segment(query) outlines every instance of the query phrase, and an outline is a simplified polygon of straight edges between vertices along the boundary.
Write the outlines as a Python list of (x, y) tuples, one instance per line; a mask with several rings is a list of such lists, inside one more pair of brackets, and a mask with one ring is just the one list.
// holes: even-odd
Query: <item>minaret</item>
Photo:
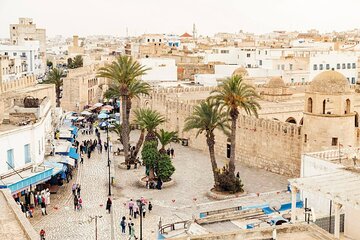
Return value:
[(197, 35), (195, 23), (193, 23), (193, 39), (195, 42), (196, 38), (196, 33)]

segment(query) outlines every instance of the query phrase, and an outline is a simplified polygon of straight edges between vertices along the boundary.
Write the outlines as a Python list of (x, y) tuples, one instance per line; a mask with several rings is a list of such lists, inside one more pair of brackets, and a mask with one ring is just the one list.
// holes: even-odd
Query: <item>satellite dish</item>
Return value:
[(279, 201), (275, 200), (271, 202), (270, 203), (269, 205), (270, 209), (271, 209), (276, 212), (280, 213), (279, 211), (281, 207), (281, 203)]

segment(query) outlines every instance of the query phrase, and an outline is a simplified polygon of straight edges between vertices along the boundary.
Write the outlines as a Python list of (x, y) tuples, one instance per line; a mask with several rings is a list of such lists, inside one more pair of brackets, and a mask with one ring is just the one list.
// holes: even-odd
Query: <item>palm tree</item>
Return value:
[(208, 100), (201, 102), (199, 105), (195, 106), (192, 115), (186, 118), (184, 127), (183, 131), (189, 131), (193, 129), (197, 129), (196, 137), (200, 134), (205, 133), (211, 161), (212, 169), (214, 177), (214, 185), (217, 190), (219, 187), (219, 173), (215, 156), (215, 149), (214, 151), (215, 139), (214, 130), (217, 129), (223, 131), (226, 135), (230, 134), (228, 132), (229, 128), (228, 121), (228, 114), (220, 109), (219, 106), (215, 102), (208, 99)]
[(230, 152), (229, 171), (233, 178), (235, 176), (235, 152), (236, 132), (237, 118), (238, 120), (239, 110), (243, 110), (246, 114), (250, 115), (254, 114), (257, 118), (258, 115), (257, 112), (260, 107), (258, 102), (259, 96), (256, 92), (254, 87), (245, 83), (240, 75), (236, 75), (226, 79), (223, 83), (218, 86), (219, 87), (210, 93), (215, 95), (210, 97), (215, 100), (220, 106), (225, 108), (229, 112), (231, 120), (231, 132), (230, 137), (231, 147)]
[(74, 68), (78, 68), (83, 66), (83, 57), (80, 55), (78, 55), (74, 57), (72, 63)]
[[(149, 95), (151, 88), (151, 86), (147, 83), (143, 81), (136, 79), (130, 83), (130, 84), (128, 88), (129, 92), (128, 97), (128, 101), (126, 107), (128, 123), (129, 121), (130, 113), (132, 106), (132, 99), (135, 98), (139, 98), (141, 94), (145, 95)], [(119, 82), (112, 82), (109, 86), (108, 90), (104, 93), (104, 97), (107, 98), (112, 98), (116, 99), (121, 97), (120, 92), (120, 86)]]
[(166, 145), (167, 145), (172, 142), (178, 140), (178, 136), (176, 131), (172, 131), (170, 132), (163, 129), (161, 129), (159, 133), (157, 132), (156, 131), (156, 135), (161, 145), (159, 152), (163, 154), (166, 154), (166, 150), (165, 149)]
[(122, 138), (124, 149), (125, 158), (125, 162), (128, 162), (129, 156), (128, 151), (129, 153), (129, 123), (127, 113), (127, 105), (129, 97), (129, 87), (133, 81), (134, 81), (139, 77), (145, 74), (148, 69), (143, 66), (131, 57), (127, 56), (119, 56), (116, 61), (114, 61), (110, 64), (108, 64), (103, 67), (99, 69), (97, 76), (106, 78), (110, 80), (114, 83), (117, 83), (117, 87), (119, 88), (119, 94), (121, 98), (122, 106)]
[(63, 85), (63, 80), (64, 74), (62, 70), (57, 68), (53, 68), (49, 73), (46, 79), (41, 83), (46, 84), (55, 84), (56, 96), (56, 107), (60, 107), (61, 89)]
[(145, 137), (145, 141), (157, 141), (157, 139), (155, 131), (158, 126), (166, 121), (165, 117), (158, 112), (158, 111), (146, 108), (145, 107), (142, 111), (141, 118), (139, 122), (139, 125), (144, 127), (146, 129), (147, 133)]

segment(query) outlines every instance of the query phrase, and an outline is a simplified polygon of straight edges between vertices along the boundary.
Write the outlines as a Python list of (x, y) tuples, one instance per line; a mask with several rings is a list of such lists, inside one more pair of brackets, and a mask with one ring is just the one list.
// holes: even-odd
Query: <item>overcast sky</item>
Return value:
[(82, 36), (97, 34), (109, 34), (117, 36), (125, 36), (127, 27), (130, 35), (138, 35), (144, 33), (173, 33), (180, 34), (192, 31), (192, 24), (195, 23), (200, 35), (211, 35), (217, 32), (237, 32), (241, 30), (258, 33), (264, 33), (276, 30), (293, 30), (304, 31), (314, 28), (324, 32), (348, 30), (360, 27), (360, 0), (343, 0), (339, 1), (329, 0), (203, 0), (179, 0), (175, 1), (167, 0), (56, 0), (0, 0), (0, 37), (9, 37), (9, 24), (18, 22), (19, 17), (32, 17), (39, 28), (46, 28), (48, 36), (54, 36), (58, 34), (69, 36), (76, 34)]

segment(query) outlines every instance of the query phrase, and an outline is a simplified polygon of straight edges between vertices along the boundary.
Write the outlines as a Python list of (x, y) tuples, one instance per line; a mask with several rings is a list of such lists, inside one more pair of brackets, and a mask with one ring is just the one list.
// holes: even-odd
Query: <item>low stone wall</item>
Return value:
[[(38, 240), (39, 236), (36, 232), (33, 227), (25, 216), (25, 215), (21, 210), (12, 197), (9, 189), (1, 189), (0, 192), (4, 197), (6, 201), (7, 205), (8, 206), (0, 206), (2, 207), (6, 207), (10, 208), (13, 213), (12, 217), (15, 217), (18, 223), (18, 226), (20, 226), (26, 236), (27, 239), (32, 240)], [(7, 239), (15, 239), (10, 236), (8, 237), (11, 237)], [(0, 231), (0, 235), (1, 237), (1, 233)]]

